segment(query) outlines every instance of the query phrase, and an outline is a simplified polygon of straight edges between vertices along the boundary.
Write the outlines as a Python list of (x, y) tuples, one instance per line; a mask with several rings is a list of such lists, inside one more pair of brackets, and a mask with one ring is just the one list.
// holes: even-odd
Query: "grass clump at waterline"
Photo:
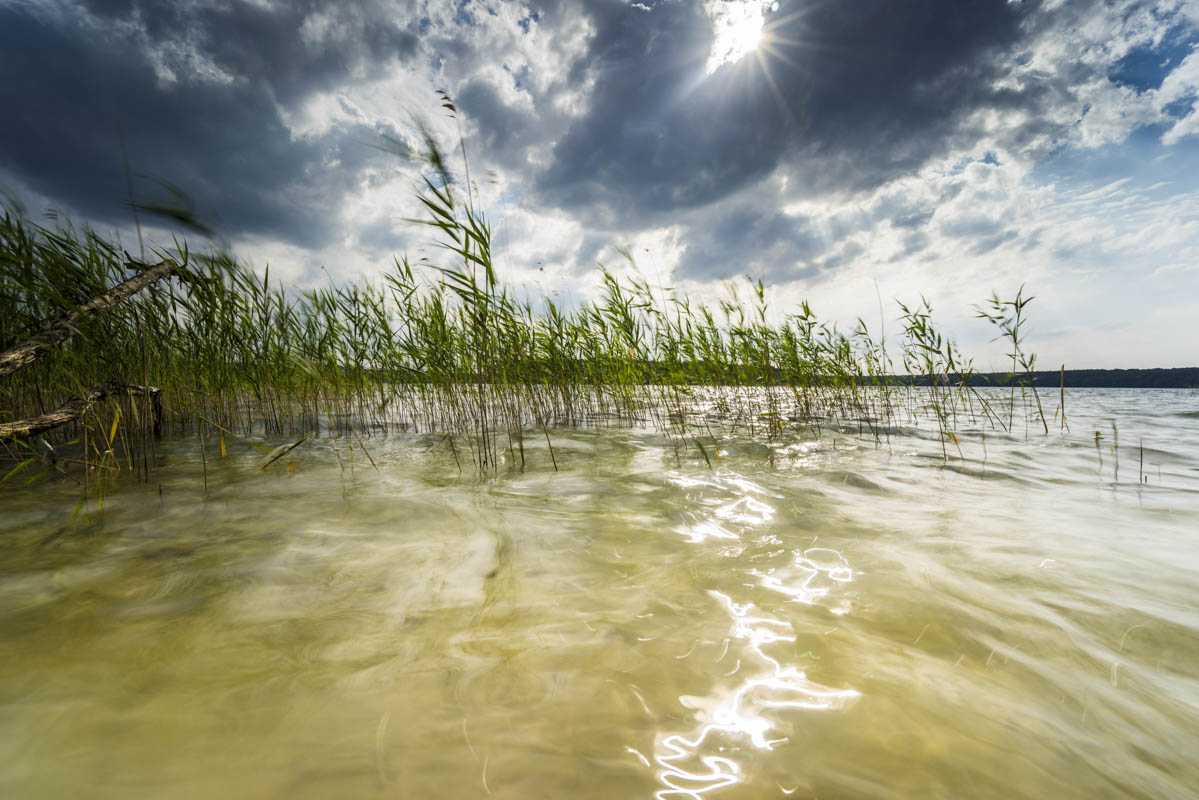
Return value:
[[(792, 430), (816, 436), (829, 424), (884, 441), (897, 426), (929, 423), (938, 429), (945, 457), (960, 446), (955, 431), (967, 426), (1009, 430), (1016, 423), (1016, 393), (998, 410), (969, 384), (975, 370), (933, 326), (929, 304), (901, 308), (904, 328), (898, 371), (884, 343), (860, 323), (849, 335), (818, 319), (806, 303), (777, 323), (769, 322), (765, 288), (759, 281), (748, 303), (732, 292), (714, 308), (650, 286), (643, 278), (620, 279), (605, 269), (599, 298), (571, 309), (560, 308), (549, 299), (521, 299), (499, 279), (491, 253), (491, 231), (482, 213), (461, 197), (432, 141), (422, 202), (450, 263), (418, 270), (401, 258), (378, 280), (297, 291), (256, 273), (225, 252), (191, 253), (183, 242), (156, 253), (154, 266), (133, 260), (111, 239), (60, 221), (50, 228), (9, 209), (0, 220), (0, 455), (7, 463), (0, 477), (27, 482), (82, 466), (100, 483), (122, 473), (148, 477), (156, 437), (190, 435), (224, 455), (230, 440), (249, 436), (282, 437), (403, 430), (441, 434), (457, 459), (489, 472), (506, 462), (524, 468), (526, 436), (543, 437), (555, 469), (551, 430), (563, 426), (650, 425), (707, 457), (714, 429), (774, 438)], [(1031, 369), (1019, 331), (1028, 297), (1010, 305), (993, 297), (986, 316), (1014, 343), (1013, 363)], [(129, 296), (97, 308), (96, 299), (121, 292)], [(921, 376), (919, 381), (893, 377), (899, 371)], [(1024, 400), (1022, 413), (1038, 413)]]

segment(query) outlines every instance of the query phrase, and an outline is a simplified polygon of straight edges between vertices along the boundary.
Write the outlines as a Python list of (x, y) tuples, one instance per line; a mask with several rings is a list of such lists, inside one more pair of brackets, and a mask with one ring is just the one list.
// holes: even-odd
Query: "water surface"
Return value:
[(525, 442), (532, 467), (482, 480), (460, 473), (448, 448), (434, 437), (394, 436), (366, 441), (378, 470), (346, 438), (310, 440), (264, 474), (261, 453), (237, 441), (223, 460), (209, 450), (206, 494), (194, 442), (166, 444), (152, 485), (122, 487), (73, 515), (82, 490), (70, 480), (0, 494), (0, 797), (293, 798), (370, 797), (626, 798), (1194, 797), (1199, 790), (1199, 548), (1199, 395), (1181, 391), (1072, 391), (1069, 433), (963, 436), (946, 463), (936, 436), (915, 429), (879, 442), (848, 433), (764, 443), (729, 434), (707, 464), (697, 447), (675, 447), (654, 431), (555, 432), (556, 473), (541, 442)]

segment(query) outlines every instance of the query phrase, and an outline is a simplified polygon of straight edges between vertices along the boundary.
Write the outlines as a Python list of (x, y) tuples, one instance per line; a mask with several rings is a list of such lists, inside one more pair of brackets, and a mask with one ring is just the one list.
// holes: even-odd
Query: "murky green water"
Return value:
[[(1189, 392), (1073, 392), (1070, 435), (1008, 439), (962, 440), (967, 460), (942, 464), (936, 439), (913, 434), (880, 446), (847, 435), (769, 447), (730, 439), (710, 471), (696, 449), (678, 454), (654, 434), (610, 431), (556, 434), (557, 474), (539, 449), (531, 470), (482, 481), (460, 476), (450, 453), (429, 439), (397, 437), (368, 441), (378, 472), (358, 453), (351, 471), (347, 441), (311, 440), (265, 475), (260, 454), (242, 445), (210, 461), (206, 501), (193, 444), (167, 446), (155, 485), (109, 494), (102, 511), (72, 517), (80, 489), (70, 482), (0, 495), (0, 797), (238, 798), (626, 798), (1195, 797), (1199, 789), (1199, 396)], [(1115, 479), (1111, 417), (1120, 423), (1119, 481)]]

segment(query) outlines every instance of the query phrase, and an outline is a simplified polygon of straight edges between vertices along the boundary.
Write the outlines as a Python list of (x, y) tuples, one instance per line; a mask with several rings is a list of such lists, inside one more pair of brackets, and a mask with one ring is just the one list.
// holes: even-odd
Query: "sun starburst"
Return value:
[(725, 64), (734, 64), (756, 50), (762, 42), (765, 17), (765, 5), (759, 0), (718, 0), (708, 3), (706, 9), (713, 25), (713, 38), (706, 69), (709, 75)]

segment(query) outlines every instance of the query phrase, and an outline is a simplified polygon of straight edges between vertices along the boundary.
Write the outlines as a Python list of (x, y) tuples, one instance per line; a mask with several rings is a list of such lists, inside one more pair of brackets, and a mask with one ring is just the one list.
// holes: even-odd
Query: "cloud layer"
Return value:
[[(1116, 366), (1115, 359), (1188, 361), (1199, 348), (1195, 333), (1182, 334), (1183, 293), (1196, 285), (1196, 178), (1199, 155), (1199, 12), (1192, 0), (982, 0), (732, 1), (765, 20), (760, 47), (742, 60), (710, 70), (717, 3), (615, 0), (270, 2), (0, 2), (0, 103), (15, 111), (0, 129), (0, 184), (103, 224), (127, 226), (125, 151), (137, 196), (162, 192), (153, 177), (180, 186), (196, 203), (198, 213), (257, 261), (278, 264), (295, 281), (360, 274), (386, 267), (394, 251), (420, 251), (425, 235), (407, 224), (418, 167), (374, 148), (385, 139), (415, 144), (412, 115), (426, 116), (446, 146), (456, 145), (461, 123), (476, 189), (495, 221), (501, 267), (512, 282), (580, 297), (595, 261), (616, 259), (612, 245), (631, 245), (641, 267), (662, 282), (711, 296), (726, 279), (765, 278), (783, 305), (813, 294), (837, 315), (863, 313), (879, 295), (923, 290), (952, 308), (1027, 280), (1040, 287), (1056, 349), (1082, 366)], [(1160, 331), (1180, 331), (1170, 352), (1101, 342), (1117, 315), (1126, 333), (1160, 316)], [(433, 89), (448, 89), (461, 113), (456, 121), (439, 113)]]

